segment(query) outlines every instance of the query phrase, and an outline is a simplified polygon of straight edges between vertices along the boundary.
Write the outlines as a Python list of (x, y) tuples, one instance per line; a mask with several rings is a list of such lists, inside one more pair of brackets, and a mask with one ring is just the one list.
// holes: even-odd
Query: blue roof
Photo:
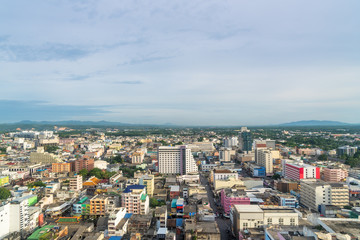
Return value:
[(123, 238), (120, 236), (113, 236), (108, 239), (110, 240), (120, 240)]
[(133, 191), (130, 190), (137, 189), (143, 189), (146, 187), (143, 185), (130, 185), (129, 187), (128, 185), (124, 191), (124, 193), (128, 193)]
[(124, 217), (125, 219), (129, 219), (133, 214), (134, 213), (126, 213)]

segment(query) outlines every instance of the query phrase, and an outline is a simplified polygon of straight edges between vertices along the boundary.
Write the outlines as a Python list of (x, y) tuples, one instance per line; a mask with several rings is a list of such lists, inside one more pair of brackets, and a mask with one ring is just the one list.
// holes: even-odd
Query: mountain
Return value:
[(345, 126), (350, 125), (352, 124), (337, 121), (319, 120), (304, 120), (302, 121), (298, 121), (287, 123), (280, 124), (279, 126), (287, 126), (291, 127), (296, 126)]

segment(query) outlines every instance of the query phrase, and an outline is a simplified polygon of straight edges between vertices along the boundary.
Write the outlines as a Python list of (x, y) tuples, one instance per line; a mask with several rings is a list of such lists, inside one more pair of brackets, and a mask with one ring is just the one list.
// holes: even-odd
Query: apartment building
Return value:
[(196, 164), (190, 149), (186, 146), (182, 146), (168, 147), (162, 146), (158, 148), (158, 156), (159, 172), (167, 174), (178, 174), (185, 175), (189, 173), (198, 172), (198, 168)]
[(344, 169), (326, 168), (323, 170), (324, 180), (324, 181), (329, 182), (337, 182), (344, 181), (348, 176), (348, 171)]
[(57, 173), (70, 173), (72, 169), (71, 168), (71, 163), (68, 163), (64, 162), (62, 163), (52, 163), (52, 172)]
[(131, 213), (144, 215), (148, 213), (149, 211), (149, 197), (146, 193), (146, 186), (142, 185), (131, 185), (126, 187), (121, 196), (122, 202), (122, 207), (126, 208), (127, 213)]
[(94, 159), (89, 158), (86, 158), (82, 159), (78, 159), (72, 162), (74, 172), (78, 172), (83, 169), (85, 169), (89, 171), (93, 169), (94, 167)]
[(274, 160), (272, 150), (269, 148), (259, 148), (255, 150), (256, 152), (256, 159), (255, 157), (256, 163), (257, 165), (265, 167), (266, 176), (267, 175), (271, 175), (273, 172), (273, 162)]
[(145, 154), (141, 151), (136, 151), (138, 152), (134, 152), (131, 156), (131, 159), (133, 164), (139, 164), (143, 163), (144, 158)]
[(81, 175), (77, 175), (75, 176), (70, 178), (69, 181), (69, 189), (72, 191), (80, 191), (82, 188), (83, 180)]
[(141, 185), (147, 186), (146, 187), (146, 192), (149, 196), (153, 196), (154, 186), (154, 175), (145, 175), (141, 177), (139, 182), (140, 184)]
[(321, 204), (328, 205), (332, 205), (336, 206), (343, 207), (349, 204), (349, 190), (348, 186), (340, 183), (330, 183), (320, 180), (310, 179), (300, 181), (300, 204), (308, 208), (318, 211)]
[(116, 207), (118, 207), (119, 200), (118, 196), (101, 195), (97, 195), (90, 199), (90, 215), (100, 216), (104, 216), (108, 214), (113, 211)]
[(126, 214), (126, 208), (122, 207), (118, 207), (120, 208), (116, 208), (110, 213), (108, 223), (108, 233), (110, 237), (113, 236), (121, 236), (125, 233), (122, 232), (122, 228), (123, 227), (119, 226), (121, 222), (124, 218)]

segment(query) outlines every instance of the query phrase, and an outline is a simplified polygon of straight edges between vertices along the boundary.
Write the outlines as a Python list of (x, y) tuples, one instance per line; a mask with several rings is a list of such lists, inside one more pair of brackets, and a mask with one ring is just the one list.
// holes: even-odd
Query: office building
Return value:
[(223, 143), (225, 148), (232, 148), (234, 145), (235, 147), (238, 146), (238, 138), (236, 137), (227, 137), (223, 139)]
[(131, 213), (144, 215), (148, 213), (149, 211), (149, 197), (146, 193), (146, 187), (143, 185), (129, 185), (123, 192), (121, 196), (122, 203), (122, 207), (126, 208), (127, 213)]
[(231, 160), (231, 156), (232, 150), (228, 148), (221, 148), (219, 152), (219, 160), (221, 161), (230, 162)]
[(182, 146), (168, 147), (162, 146), (158, 148), (158, 158), (159, 172), (167, 174), (178, 174), (185, 175), (189, 173), (198, 172), (198, 168), (196, 164), (190, 149), (186, 146)]
[(328, 205), (332, 205), (342, 207), (349, 205), (349, 190), (348, 186), (340, 183), (330, 183), (315, 179), (305, 179), (300, 182), (300, 204), (312, 210), (319, 211), (319, 207), (321, 204)]
[(239, 134), (239, 141), (238, 141), (240, 149), (244, 152), (248, 152), (252, 151), (252, 143), (253, 143), (252, 139), (252, 135), (250, 131), (246, 128), (243, 128)]
[(295, 162), (291, 160), (287, 159), (283, 159), (282, 164), (283, 171), (282, 173), (284, 178), (289, 179), (295, 180), (310, 179), (320, 179), (320, 168), (306, 164), (304, 164), (301, 162)]
[(340, 156), (346, 155), (351, 156), (352, 156), (357, 152), (358, 148), (356, 147), (346, 146), (342, 146), (337, 149), (337, 155)]
[(265, 169), (266, 175), (271, 175), (273, 172), (273, 163), (274, 159), (272, 155), (272, 150), (267, 148), (258, 148), (260, 149), (256, 149), (256, 163), (257, 165), (265, 167)]

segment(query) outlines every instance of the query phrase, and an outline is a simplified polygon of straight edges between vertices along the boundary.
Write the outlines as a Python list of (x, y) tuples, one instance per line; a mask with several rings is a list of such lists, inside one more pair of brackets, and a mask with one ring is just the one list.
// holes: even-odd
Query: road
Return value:
[[(231, 232), (229, 231), (231, 228), (231, 223), (230, 219), (218, 217), (216, 217), (216, 221), (220, 231), (221, 237), (221, 239), (235, 239), (231, 234)], [(210, 205), (214, 212), (218, 212), (217, 207), (215, 203), (213, 193), (210, 187), (210, 185), (207, 179), (201, 174), (200, 175), (200, 180), (202, 185), (204, 185), (207, 191), (207, 193)]]

